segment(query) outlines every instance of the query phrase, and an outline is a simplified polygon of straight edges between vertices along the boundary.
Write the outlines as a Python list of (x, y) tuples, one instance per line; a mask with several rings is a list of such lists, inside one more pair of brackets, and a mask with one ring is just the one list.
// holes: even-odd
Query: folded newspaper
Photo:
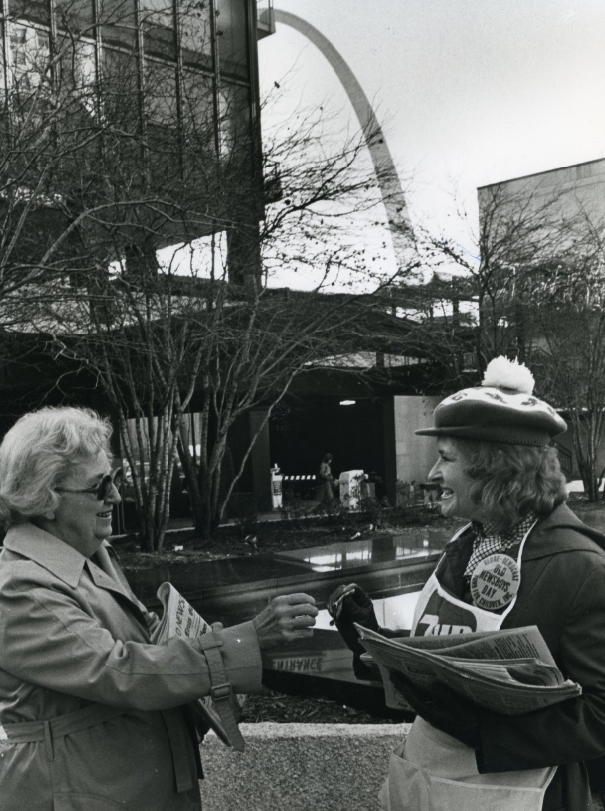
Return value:
[(441, 683), (478, 705), (502, 714), (521, 715), (579, 695), (582, 691), (580, 685), (562, 676), (537, 626), (471, 634), (388, 638), (356, 624), (361, 643), (367, 652), (360, 657), (365, 664), (374, 662), (379, 668), (385, 691), (386, 706), (409, 711), (410, 707), (403, 694), (395, 688), (389, 676), (391, 670), (398, 671), (419, 687), (430, 692), (432, 684)]
[[(170, 583), (166, 582), (159, 587), (157, 594), (164, 608), (162, 619), (152, 634), (152, 642), (159, 644), (175, 636), (191, 638), (201, 636), (212, 631), (212, 627), (205, 621)], [(223, 702), (219, 710), (211, 698), (208, 695), (188, 704), (193, 713), (201, 720), (203, 725), (211, 727), (223, 743), (240, 751), (244, 750), (245, 744), (238, 727), (234, 712), (234, 707), (227, 705)]]

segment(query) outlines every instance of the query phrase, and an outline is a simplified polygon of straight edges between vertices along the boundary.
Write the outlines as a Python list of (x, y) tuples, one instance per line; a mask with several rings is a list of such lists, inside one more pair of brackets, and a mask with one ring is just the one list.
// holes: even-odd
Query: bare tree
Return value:
[(595, 221), (583, 210), (576, 224), (576, 236), (572, 250), (535, 270), (527, 290), (526, 307), (535, 324), (538, 337), (534, 353), (538, 381), (542, 392), (564, 412), (571, 427), (574, 453), (586, 496), (591, 501), (597, 500), (604, 473), (604, 461), (601, 449), (605, 422), (605, 223)]
[[(432, 345), (434, 356), (447, 355), (450, 359), (450, 378), (454, 383), (456, 375), (465, 369), (480, 377), (491, 359), (499, 355), (509, 355), (529, 363), (537, 340), (536, 325), (527, 306), (528, 296), (541, 270), (573, 251), (578, 239), (577, 225), (579, 212), (569, 211), (569, 194), (559, 187), (544, 191), (530, 182), (520, 182), (510, 187), (505, 184), (484, 187), (479, 190), (480, 216), (477, 228), (472, 228), (465, 213), (460, 211), (461, 220), (466, 222), (471, 242), (467, 246), (450, 237), (423, 230), (421, 251), (427, 267), (435, 268), (438, 276), (445, 272), (449, 281), (406, 290), (412, 303), (425, 317), (421, 320), (426, 332), (420, 336), (429, 352)], [(434, 314), (439, 311), (443, 314), (436, 328)], [(469, 344), (468, 327), (472, 328), (473, 346)]]
[[(234, 426), (251, 407), (263, 406), (266, 420), (296, 376), (322, 357), (342, 352), (359, 340), (365, 298), (328, 295), (336, 277), (344, 273), (373, 276), (347, 225), (353, 213), (368, 210), (376, 203), (373, 170), (361, 162), (370, 133), (346, 135), (329, 144), (321, 115), (301, 114), (301, 123), (284, 137), (268, 138), (264, 167), (280, 167), (265, 185), (257, 130), (250, 126), (245, 87), (225, 84), (219, 93), (200, 86), (200, 76), (184, 65), (140, 60), (135, 45), (103, 51), (101, 71), (87, 68), (85, 44), (66, 7), (57, 37), (51, 37), (45, 55), (24, 71), (25, 101), (13, 81), (3, 117), (9, 146), (3, 175), (16, 200), (11, 212), (14, 236), (5, 263), (14, 277), (26, 275), (25, 295), (7, 294), (2, 301), (4, 323), (39, 335), (55, 359), (88, 371), (109, 402), (133, 476), (140, 536), (147, 551), (162, 550), (167, 525), (170, 488), (177, 453), (186, 478), (196, 527), (207, 539), (221, 518), (256, 438), (254, 434), (228, 478), (223, 465)], [(272, 288), (272, 276), (283, 267), (303, 273), (311, 266), (319, 275), (312, 289), (303, 294)], [(143, 37), (155, 37), (159, 51), (167, 47), (161, 10), (154, 9), (143, 21)], [(128, 44), (133, 36), (127, 20), (113, 19), (111, 33)], [(43, 215), (44, 251), (32, 237), (32, 224), (40, 211)], [(187, 414), (198, 412), (198, 437), (191, 437)]]
[(603, 460), (599, 450), (603, 435), (605, 407), (605, 343), (603, 249), (604, 223), (596, 220), (570, 189), (559, 186), (540, 187), (538, 179), (522, 180), (480, 189), (480, 219), (476, 246), (466, 250), (451, 240), (425, 235), (424, 254), (440, 268), (446, 267), (460, 274), (436, 290), (435, 283), (417, 291), (419, 313), (428, 310), (440, 296), (444, 303), (450, 302), (450, 318), (437, 329), (429, 317), (421, 320), (425, 335), (419, 330), (430, 356), (431, 341), (440, 340), (434, 351), (445, 353), (453, 360), (460, 351), (460, 334), (451, 302), (464, 291), (460, 299), (469, 301), (475, 358), (470, 358), (466, 344), (466, 367), (477, 380), (491, 358), (501, 353), (527, 362), (534, 372), (539, 393), (565, 413), (572, 431), (574, 453), (587, 497), (595, 500), (603, 477)]

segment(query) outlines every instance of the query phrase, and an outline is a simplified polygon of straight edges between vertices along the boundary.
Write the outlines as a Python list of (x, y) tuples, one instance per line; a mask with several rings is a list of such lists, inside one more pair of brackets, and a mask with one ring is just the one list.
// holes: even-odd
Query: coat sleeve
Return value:
[[(30, 684), (76, 696), (82, 699), (120, 707), (144, 710), (161, 710), (181, 705), (208, 694), (212, 685), (208, 662), (201, 642), (195, 639), (174, 638), (161, 645), (116, 639), (97, 617), (91, 616), (78, 601), (77, 594), (68, 594), (68, 587), (30, 587), (26, 581), (13, 577), (5, 580), (0, 595), (0, 668)], [(256, 631), (252, 621), (211, 634), (220, 652), (228, 680), (234, 692), (247, 693), (260, 691), (262, 668)], [(207, 633), (202, 641), (208, 645)]]
[[(482, 772), (496, 772), (537, 768), (593, 759), (605, 754), (605, 564), (602, 558), (591, 554), (590, 565), (584, 575), (576, 578), (574, 586), (577, 590), (566, 621), (563, 625), (555, 658), (564, 675), (581, 685), (583, 691), (581, 696), (526, 715), (513, 717), (483, 712), (480, 719), (482, 744), (478, 758)], [(556, 594), (543, 593), (544, 611), (555, 610)], [(549, 578), (547, 570), (545, 582), (557, 582), (555, 577)]]

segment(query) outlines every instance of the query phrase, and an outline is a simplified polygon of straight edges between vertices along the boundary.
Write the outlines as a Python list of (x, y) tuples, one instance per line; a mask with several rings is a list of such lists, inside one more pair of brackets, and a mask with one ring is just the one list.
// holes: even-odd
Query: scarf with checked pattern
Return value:
[(499, 533), (493, 523), (489, 522), (483, 523), (472, 521), (472, 529), (475, 535), (473, 543), (473, 549), (464, 574), (465, 579), (469, 581), (479, 563), (493, 553), (509, 553), (514, 552), (514, 557), (525, 535), (537, 519), (536, 513), (530, 512), (524, 519), (503, 533)]

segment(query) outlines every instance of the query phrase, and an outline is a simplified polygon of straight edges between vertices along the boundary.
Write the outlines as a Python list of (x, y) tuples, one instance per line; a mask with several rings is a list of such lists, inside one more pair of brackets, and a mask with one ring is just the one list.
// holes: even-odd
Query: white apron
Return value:
[[(556, 771), (556, 767), (479, 775), (476, 762), (475, 751), (417, 716), (405, 742), (397, 746), (391, 755), (388, 776), (379, 794), (381, 805), (387, 811), (492, 811), (541, 811), (544, 794)], [(516, 594), (502, 613), (495, 613), (461, 601), (447, 593), (441, 586), (434, 571), (421, 593), (414, 616), (412, 635), (451, 634), (498, 630), (515, 603)], [(521, 541), (516, 563), (520, 573), (522, 550), (533, 525)], [(453, 543), (467, 528), (467, 524), (451, 539)]]

